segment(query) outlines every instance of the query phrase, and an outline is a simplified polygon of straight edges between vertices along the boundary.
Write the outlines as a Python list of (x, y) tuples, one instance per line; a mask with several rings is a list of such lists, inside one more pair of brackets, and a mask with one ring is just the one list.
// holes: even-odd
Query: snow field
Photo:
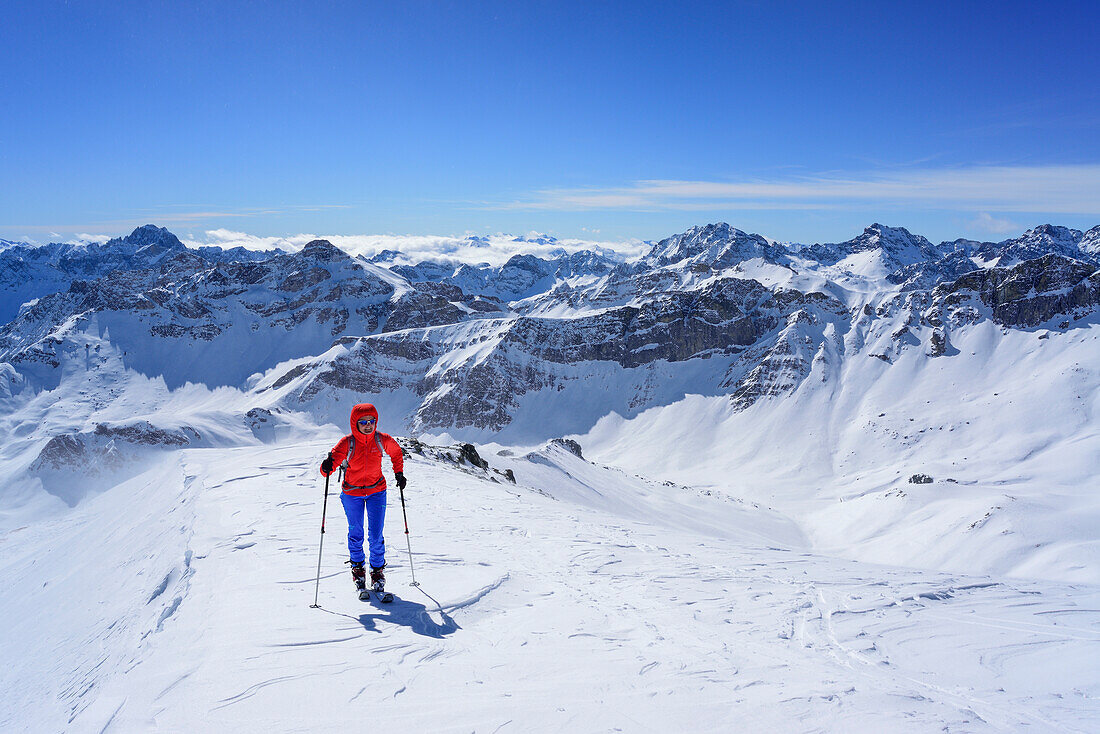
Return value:
[[(917, 348), (905, 350), (891, 365), (860, 354), (845, 361), (843, 377), (825, 384), (812, 376), (788, 398), (761, 401), (740, 413), (733, 411), (726, 396), (690, 395), (627, 420), (613, 414), (595, 421), (592, 430), (576, 437), (588, 457), (610, 465), (759, 502), (793, 520), (815, 551), (853, 559), (966, 573), (982, 573), (1100, 584), (1100, 504), (1097, 477), (1100, 473), (1100, 393), (1093, 389), (1100, 374), (1090, 356), (1100, 357), (1100, 327), (1092, 326), (1039, 339), (1041, 331), (1000, 333), (996, 326), (985, 322), (957, 336), (958, 356), (929, 359)], [(921, 472), (933, 476), (934, 484), (909, 484), (908, 477)]]
[(178, 459), (163, 459), (147, 472), (88, 500), (69, 512), (57, 512), (58, 519), (33, 522), (0, 534), (0, 570), (4, 591), (0, 607), (0, 644), (6, 663), (0, 670), (0, 731), (71, 731), (102, 728), (123, 699), (103, 693), (104, 682), (133, 668), (186, 599), (192, 571), (190, 541), (195, 521), (195, 505), (200, 495), (195, 476), (186, 476)]
[(388, 588), (399, 596), (391, 606), (357, 601), (346, 566), (345, 523), (334, 486), (329, 501), (320, 590), (321, 610), (312, 609), (323, 483), (315, 467), (332, 441), (227, 449), (194, 449), (81, 505), (64, 517), (7, 534), (0, 546), (0, 574), (4, 582), (0, 645), (34, 664), (3, 669), (0, 723), (5, 731), (344, 731), (370, 727), (423, 731), (943, 731), (1091, 731), (1100, 726), (1100, 588), (876, 566), (809, 553), (792, 525), (771, 510), (690, 487), (668, 486), (590, 464), (555, 447), (528, 458), (485, 456), (495, 468), (513, 467), (519, 484), (487, 482), (486, 475), (412, 456), (406, 465), (409, 526), (419, 589), (411, 587), (397, 488), (390, 492), (387, 525)]

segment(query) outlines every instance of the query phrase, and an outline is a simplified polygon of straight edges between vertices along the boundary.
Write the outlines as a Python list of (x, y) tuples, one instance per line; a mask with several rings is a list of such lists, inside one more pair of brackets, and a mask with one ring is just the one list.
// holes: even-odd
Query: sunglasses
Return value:
[(367, 425), (376, 424), (376, 419), (361, 419), (356, 422), (360, 425)]

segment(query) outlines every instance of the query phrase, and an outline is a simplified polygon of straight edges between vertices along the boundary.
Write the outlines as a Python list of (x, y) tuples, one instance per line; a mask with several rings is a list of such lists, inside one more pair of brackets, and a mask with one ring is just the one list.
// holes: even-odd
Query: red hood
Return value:
[(357, 421), (364, 417), (372, 417), (376, 420), (375, 429), (377, 432), (378, 426), (377, 422), (378, 416), (378, 412), (372, 404), (366, 403), (354, 405), (351, 412), (350, 419), (350, 426), (353, 435), (362, 435), (358, 430), (357, 425)]

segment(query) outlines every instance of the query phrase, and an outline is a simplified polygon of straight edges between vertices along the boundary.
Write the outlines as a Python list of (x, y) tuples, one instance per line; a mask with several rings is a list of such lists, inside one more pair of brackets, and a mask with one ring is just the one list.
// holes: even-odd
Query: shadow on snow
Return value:
[[(391, 603), (382, 604), (372, 592), (371, 605), (379, 609), (380, 613), (366, 613), (355, 616), (325, 609), (324, 611), (357, 620), (367, 631), (382, 632), (377, 623), (381, 622), (409, 627), (413, 632), (425, 636), (439, 639), (451, 634), (460, 629), (454, 619), (446, 613), (436, 599), (419, 587), (416, 588), (435, 604), (432, 611), (424, 604), (395, 596)], [(438, 613), (443, 623), (437, 622), (433, 617), (433, 613)]]

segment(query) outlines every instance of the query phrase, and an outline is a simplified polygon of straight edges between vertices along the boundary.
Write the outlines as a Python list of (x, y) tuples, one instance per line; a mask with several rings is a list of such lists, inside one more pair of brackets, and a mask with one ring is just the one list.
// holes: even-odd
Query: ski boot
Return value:
[(352, 577), (357, 589), (360, 601), (369, 599), (369, 592), (366, 583), (366, 574), (363, 562), (350, 562)]
[(371, 567), (371, 587), (378, 595), (381, 602), (385, 603), (389, 603), (393, 601), (393, 594), (384, 590), (385, 578), (383, 570), (385, 566), (378, 567)]
[(383, 570), (385, 566), (384, 565), (380, 567), (371, 567), (371, 586), (373, 590), (380, 593), (384, 591), (385, 578)]

